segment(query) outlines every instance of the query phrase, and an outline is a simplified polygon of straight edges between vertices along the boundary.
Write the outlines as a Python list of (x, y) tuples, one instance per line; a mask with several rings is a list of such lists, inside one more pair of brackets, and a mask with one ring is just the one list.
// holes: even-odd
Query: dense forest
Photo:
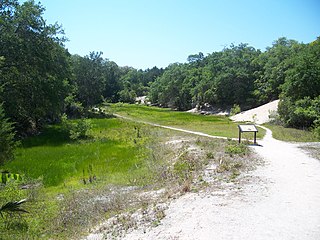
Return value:
[(308, 129), (312, 128), (320, 133), (320, 38), (307, 44), (281, 37), (263, 52), (247, 44), (232, 45), (220, 51), (205, 55), (201, 53), (189, 55), (186, 63), (173, 63), (163, 70), (156, 67), (144, 70), (119, 66), (103, 56), (102, 52), (91, 52), (87, 56), (71, 55), (65, 47), (66, 38), (61, 25), (48, 23), (43, 17), (45, 8), (31, 0), (21, 4), (16, 0), (1, 0), (0, 5), (0, 164), (10, 158), (17, 138), (38, 133), (45, 124), (59, 122), (64, 112), (70, 117), (84, 117), (87, 110), (104, 102), (123, 102), (134, 103), (136, 97), (147, 95), (153, 104), (180, 110), (187, 110), (206, 103), (221, 108), (229, 108), (237, 104), (244, 110), (280, 98), (279, 113), (279, 122), (286, 126)]

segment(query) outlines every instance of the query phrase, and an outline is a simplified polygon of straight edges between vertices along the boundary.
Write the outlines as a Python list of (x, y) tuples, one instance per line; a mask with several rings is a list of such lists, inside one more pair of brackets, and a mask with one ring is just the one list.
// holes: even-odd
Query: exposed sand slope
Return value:
[(234, 121), (240, 122), (245, 121), (254, 122), (258, 124), (262, 124), (265, 123), (269, 121), (269, 117), (270, 111), (277, 111), (279, 100), (276, 100), (269, 103), (256, 108), (245, 111), (240, 113), (230, 118)]

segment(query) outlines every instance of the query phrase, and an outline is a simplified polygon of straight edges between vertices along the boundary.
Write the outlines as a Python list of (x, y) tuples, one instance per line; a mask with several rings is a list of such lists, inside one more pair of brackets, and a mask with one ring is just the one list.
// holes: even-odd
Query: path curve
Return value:
[(112, 114), (116, 117), (131, 121), (148, 125), (152, 126), (157, 127), (163, 128), (171, 130), (178, 131), (195, 135), (202, 136), (210, 138), (221, 139), (226, 139), (239, 140), (235, 138), (229, 138), (221, 136), (215, 136), (200, 132), (194, 131), (192, 131), (184, 129), (168, 126), (158, 124), (144, 121), (133, 119), (129, 117), (127, 117), (117, 114)]
[(232, 240), (230, 239), (263, 240), (277, 239), (288, 240), (320, 240), (320, 161), (310, 157), (300, 150), (297, 145), (276, 140), (272, 138), (272, 133), (268, 128), (263, 140), (259, 141), (260, 146), (252, 147), (267, 163), (251, 173), (253, 179), (259, 179), (245, 185), (240, 194), (231, 189), (227, 189), (224, 191), (201, 194), (189, 193), (171, 203), (169, 209), (165, 212), (166, 216), (162, 221), (160, 226), (151, 229), (145, 233), (138, 229), (127, 235), (124, 239), (168, 239), (182, 239), (186, 240), (207, 239)]

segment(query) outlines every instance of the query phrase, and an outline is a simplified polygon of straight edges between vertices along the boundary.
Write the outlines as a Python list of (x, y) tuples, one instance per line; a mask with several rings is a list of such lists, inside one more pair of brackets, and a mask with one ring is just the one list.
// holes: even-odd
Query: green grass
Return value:
[[(204, 115), (194, 114), (185, 112), (181, 112), (175, 111), (165, 108), (152, 107), (139, 105), (127, 104), (112, 104), (107, 107), (110, 111), (134, 119), (162, 125), (175, 127), (183, 129), (201, 132), (215, 136), (221, 136), (231, 138), (238, 138), (238, 130), (237, 123), (232, 122), (229, 118), (224, 116)], [(257, 135), (258, 138), (262, 138), (265, 134), (265, 130), (259, 128), (259, 131)], [(246, 134), (242, 137), (251, 139), (253, 138), (253, 134)]]
[[(9, 228), (0, 221), (0, 239), (22, 239), (26, 236), (31, 239), (66, 239), (88, 228), (88, 224), (93, 224), (92, 219), (102, 220), (111, 211), (102, 204), (92, 202), (88, 197), (97, 192), (105, 196), (109, 196), (111, 186), (121, 188), (129, 185), (144, 186), (155, 184), (162, 184), (163, 178), (167, 173), (164, 167), (168, 159), (172, 156), (161, 142), (171, 134), (184, 135), (184, 133), (178, 133), (165, 129), (156, 128), (140, 123), (114, 118), (105, 119), (91, 119), (93, 127), (90, 133), (90, 137), (83, 140), (71, 141), (60, 125), (47, 126), (40, 135), (24, 139), (16, 152), (15, 159), (5, 164), (1, 169), (22, 175), (24, 182), (30, 187), (26, 190), (22, 190), (19, 181), (16, 186), (0, 185), (0, 206), (9, 201), (17, 201), (27, 197), (26, 209), (31, 213), (13, 218)], [(238, 126), (225, 117), (204, 116), (152, 107), (116, 104), (111, 106), (111, 111), (142, 121), (150, 122), (232, 138), (238, 136)], [(191, 172), (200, 159), (196, 158), (187, 167)], [(122, 209), (115, 197), (112, 209)], [(186, 171), (186, 165), (176, 166), (177, 171)], [(95, 181), (89, 184), (89, 179), (94, 176)], [(217, 143), (210, 138), (209, 143)], [(265, 133), (260, 132), (260, 137)], [(90, 205), (92, 210), (87, 210)], [(231, 149), (234, 153), (236, 149)], [(85, 225), (84, 220), (88, 221)], [(99, 208), (95, 209), (99, 204)]]
[(113, 118), (114, 119), (93, 119), (92, 122), (94, 127), (91, 133), (93, 137), (87, 140), (75, 141), (71, 141), (67, 138), (66, 134), (62, 132), (60, 126), (48, 126), (41, 135), (27, 139), (22, 142), (22, 147), (18, 149), (15, 160), (6, 164), (4, 168), (11, 172), (23, 174), (29, 178), (34, 179), (42, 178), (44, 186), (57, 186), (63, 183), (76, 185), (80, 183), (84, 176), (86, 179), (91, 174), (109, 183), (126, 184), (130, 180), (129, 175), (142, 165), (141, 146), (140, 142), (146, 139), (141, 138), (134, 140), (137, 136), (134, 124)]
[(291, 128), (286, 128), (278, 125), (268, 124), (263, 125), (268, 128), (272, 131), (273, 135), (274, 138), (280, 140), (284, 141), (297, 142), (315, 142), (319, 141), (312, 132), (304, 130), (302, 130)]

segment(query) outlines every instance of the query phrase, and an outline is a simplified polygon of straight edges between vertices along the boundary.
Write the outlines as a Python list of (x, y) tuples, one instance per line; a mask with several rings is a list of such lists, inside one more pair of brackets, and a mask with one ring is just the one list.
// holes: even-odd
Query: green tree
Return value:
[(300, 51), (295, 53), (288, 61), (290, 67), (285, 74), (285, 82), (282, 86), (282, 92), (280, 96), (279, 113), (281, 119), (285, 125), (300, 128), (309, 128), (317, 124), (320, 119), (320, 44), (320, 37), (317, 40), (309, 44), (300, 46)]
[(72, 61), (73, 69), (75, 77), (76, 93), (77, 100), (86, 108), (91, 107), (102, 102), (103, 98), (103, 93), (106, 88), (106, 70), (105, 63), (106, 65), (106, 60), (102, 58), (102, 52), (91, 52), (88, 56), (82, 57), (78, 55), (72, 56)]
[(191, 101), (190, 88), (185, 81), (187, 73), (186, 67), (182, 64), (175, 63), (177, 64), (171, 64), (160, 77), (158, 77), (156, 81), (151, 85), (151, 90), (149, 96), (151, 101), (165, 107), (176, 108), (179, 110), (185, 110), (191, 107)]
[(257, 73), (256, 77), (254, 94), (258, 99), (260, 103), (264, 103), (273, 100), (279, 99), (279, 96), (282, 90), (281, 88), (285, 81), (286, 72), (290, 67), (289, 61), (292, 57), (295, 52), (299, 50), (299, 46), (298, 42), (282, 37), (277, 40), (273, 43), (272, 47), (267, 48), (266, 52), (261, 54), (256, 61), (261, 67)]
[(111, 61), (107, 61), (105, 66), (106, 70), (106, 80), (103, 96), (105, 99), (106, 100), (111, 102), (115, 102), (119, 101), (119, 93), (121, 89), (120, 79), (121, 75), (120, 69), (116, 63)]
[(223, 50), (220, 56), (218, 65), (220, 69), (216, 72), (215, 77), (215, 86), (216, 90), (217, 100), (220, 105), (231, 106), (234, 104), (238, 104), (246, 107), (255, 105), (256, 101), (254, 100), (253, 93), (254, 89), (255, 73), (259, 67), (254, 60), (260, 55), (260, 51), (256, 49), (245, 44), (240, 44), (237, 46), (231, 45), (230, 47)]
[(320, 37), (317, 40), (309, 44), (302, 46), (300, 51), (294, 55), (288, 61), (290, 67), (285, 73), (285, 81), (282, 87), (282, 95), (285, 97), (290, 97), (293, 101), (307, 97), (314, 98), (320, 96)]
[(0, 53), (4, 58), (4, 63), (0, 70), (1, 74), (0, 83), (3, 87), (3, 91), (0, 95), (0, 99), (4, 104), (3, 106), (7, 115), (14, 121), (19, 132), (29, 133), (38, 131), (45, 122), (57, 119), (64, 109), (64, 100), (67, 95), (69, 87), (68, 80), (70, 76), (69, 61), (69, 57), (67, 52), (63, 46), (63, 38), (59, 38), (58, 35), (63, 33), (59, 25), (47, 25), (43, 17), (44, 8), (39, 4), (35, 4), (34, 1), (27, 1), (21, 5), (16, 1), (7, 0), (2, 2), (0, 6), (0, 20), (2, 24), (0, 26)]

